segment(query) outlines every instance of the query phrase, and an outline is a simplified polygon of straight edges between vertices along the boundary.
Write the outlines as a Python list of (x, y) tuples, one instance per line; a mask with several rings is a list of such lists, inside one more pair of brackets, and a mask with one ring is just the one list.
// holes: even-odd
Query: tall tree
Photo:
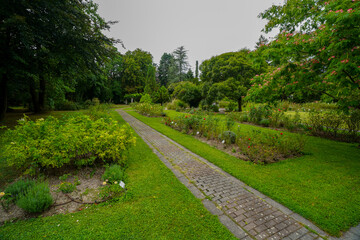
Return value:
[(174, 58), (171, 54), (167, 53), (164, 53), (161, 58), (160, 61), (158, 69), (158, 75), (159, 81), (161, 86), (168, 86), (169, 82), (169, 78), (170, 70), (171, 65)]
[(196, 79), (200, 78), (199, 77), (199, 69), (198, 60), (196, 60), (195, 76)]
[(315, 0), (287, 0), (283, 6), (273, 6), (259, 16), (268, 21), (264, 31), (268, 32), (275, 28), (282, 30), (271, 43), (258, 49), (254, 54), (261, 58), (265, 57), (274, 67), (265, 74), (257, 76), (253, 79), (253, 86), (249, 94), (249, 98), (254, 99), (272, 100), (293, 97), (299, 98), (304, 101), (309, 100), (306, 94), (319, 95), (323, 100), (336, 102), (345, 109), (351, 107), (360, 108), (360, 67), (359, 40), (360, 30), (359, 26), (360, 16), (360, 1), (344, 0), (323, 1)]
[(153, 93), (157, 91), (158, 87), (156, 81), (155, 74), (156, 70), (155, 66), (149, 64), (145, 81), (145, 85), (144, 92), (146, 94), (152, 95)]
[(123, 57), (124, 62), (122, 78), (122, 85), (126, 93), (130, 94), (143, 92), (145, 85), (146, 78), (148, 71), (148, 67), (153, 64), (153, 59), (152, 55), (148, 52), (144, 51), (140, 49), (137, 49), (133, 51), (128, 51)]
[(181, 46), (174, 50), (173, 54), (176, 64), (177, 62), (178, 67), (178, 71), (179, 81), (183, 81), (184, 77), (183, 75), (185, 74), (189, 66), (187, 52), (188, 52), (185, 48), (184, 46)]
[(0, 101), (0, 120), (4, 117), (7, 105), (7, 96), (9, 96), (9, 85), (16, 86), (23, 82), (28, 86), (34, 109), (37, 113), (45, 108), (47, 89), (50, 85), (56, 86), (59, 91), (67, 90), (67, 80), (64, 76), (80, 76), (90, 72), (96, 73), (103, 62), (107, 61), (112, 52), (109, 48), (115, 41), (102, 34), (102, 30), (108, 29), (111, 23), (103, 20), (97, 13), (97, 5), (90, 1), (72, 0), (50, 1), (43, 0), (33, 1), (22, 1), (4, 0), (0, 6), (0, 52), (1, 56), (0, 73), (0, 84), (1, 88)]
[(210, 104), (214, 101), (219, 100), (226, 96), (231, 99), (238, 102), (239, 111), (241, 112), (242, 100), (250, 86), (250, 79), (254, 76), (256, 72), (248, 56), (248, 49), (243, 49), (238, 52), (232, 52), (221, 54), (203, 62), (200, 67), (201, 73), (201, 79), (204, 83), (208, 82), (212, 83), (206, 97), (208, 104)]

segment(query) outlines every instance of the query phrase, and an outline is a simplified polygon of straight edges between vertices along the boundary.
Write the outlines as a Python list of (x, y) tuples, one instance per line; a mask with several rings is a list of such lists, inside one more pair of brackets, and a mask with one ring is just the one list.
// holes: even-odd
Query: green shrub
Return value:
[(5, 190), (5, 193), (15, 200), (16, 200), (30, 188), (34, 186), (36, 183), (35, 181), (31, 180), (23, 180), (21, 179), (8, 186)]
[(222, 133), (220, 137), (220, 139), (225, 140), (226, 143), (229, 144), (234, 144), (236, 141), (236, 134), (234, 132), (230, 131), (226, 131)]
[(250, 109), (249, 115), (249, 119), (251, 122), (258, 123), (263, 119), (265, 118), (269, 118), (270, 114), (271, 116), (271, 111), (269, 107), (265, 105), (259, 105), (258, 107), (254, 107)]
[(182, 110), (190, 106), (186, 103), (178, 99), (174, 99), (174, 100), (166, 105), (167, 109), (170, 110)]
[(9, 142), (4, 148), (4, 156), (10, 166), (14, 166), (25, 171), (26, 174), (36, 174), (39, 169), (58, 168), (67, 165), (74, 165), (78, 166), (91, 165), (98, 159), (106, 163), (116, 162), (120, 164), (125, 164), (125, 158), (124, 154), (128, 148), (135, 144), (135, 138), (132, 133), (131, 128), (127, 125), (120, 126), (118, 122), (108, 118), (104, 119), (91, 120), (90, 116), (83, 114), (78, 114), (58, 119), (53, 117), (49, 117), (45, 119), (39, 119), (35, 122), (31, 121), (27, 117), (16, 126), (14, 130), (6, 130), (5, 137)]
[(17, 202), (17, 205), (21, 208), (28, 212), (33, 213), (37, 213), (42, 212), (48, 208), (52, 205), (53, 201), (48, 185), (45, 183), (40, 183), (36, 184), (27, 190), (26, 193), (20, 196)]
[(122, 181), (124, 177), (124, 173), (123, 168), (119, 165), (115, 164), (108, 167), (107, 167), (103, 175), (102, 176), (102, 180), (106, 181), (106, 180), (111, 183), (118, 182)]
[(236, 102), (232, 101), (230, 101), (230, 102), (225, 109), (227, 112), (232, 112), (237, 110), (238, 106), (238, 104)]
[(75, 179), (73, 183), (68, 181), (67, 180), (68, 176), (72, 175), (70, 174), (65, 174), (62, 176), (58, 178), (62, 181), (61, 182), (58, 186), (57, 184), (58, 190), (64, 193), (69, 193), (73, 192), (76, 188), (76, 186), (80, 185), (80, 182), (76, 176)]
[(263, 119), (258, 123), (261, 125), (267, 127), (270, 125), (270, 120), (268, 119)]
[(165, 116), (165, 114), (162, 106), (158, 104), (142, 103), (137, 103), (135, 104), (131, 104), (132, 107), (138, 112), (143, 115), (148, 116), (157, 117), (161, 116)]
[(240, 122), (248, 122), (249, 120), (248, 114), (242, 114), (240, 118)]
[(141, 103), (146, 103), (151, 104), (152, 103), (152, 99), (150, 95), (149, 94), (145, 94), (141, 97), (140, 102)]
[(219, 108), (216, 104), (214, 105), (209, 106), (209, 111), (215, 112), (219, 112)]
[(55, 103), (55, 110), (68, 110), (73, 111), (81, 109), (81, 105), (78, 103), (71, 101), (65, 100), (65, 101), (57, 103), (56, 105)]

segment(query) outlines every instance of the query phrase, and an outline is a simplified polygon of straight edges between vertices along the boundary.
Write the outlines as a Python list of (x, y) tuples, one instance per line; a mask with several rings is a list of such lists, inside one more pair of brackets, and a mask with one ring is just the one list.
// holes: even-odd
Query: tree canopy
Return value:
[(252, 81), (252, 86), (247, 99), (269, 101), (280, 99), (295, 99), (299, 101), (308, 101), (312, 98), (335, 102), (345, 108), (351, 107), (360, 108), (360, 50), (359, 41), (360, 31), (359, 27), (360, 17), (360, 1), (344, 0), (323, 1), (317, 0), (289, 0), (282, 6), (273, 6), (259, 16), (269, 21), (264, 30), (269, 31), (277, 27), (281, 31), (272, 42), (257, 49), (254, 53), (254, 58), (266, 60), (272, 67), (270, 71), (255, 77)]

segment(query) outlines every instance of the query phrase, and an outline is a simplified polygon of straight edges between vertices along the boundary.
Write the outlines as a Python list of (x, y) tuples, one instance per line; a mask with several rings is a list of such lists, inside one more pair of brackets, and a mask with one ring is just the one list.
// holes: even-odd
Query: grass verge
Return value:
[[(100, 205), (94, 205), (85, 210), (75, 213), (35, 219), (6, 224), (0, 228), (0, 239), (123, 239), (235, 239), (231, 233), (220, 223), (216, 216), (211, 215), (203, 206), (200, 200), (196, 199), (176, 178), (169, 169), (165, 166), (140, 137), (137, 135), (137, 145), (128, 152), (129, 163), (127, 170), (127, 192), (120, 202)], [(120, 122), (125, 123), (118, 113), (112, 112), (113, 117)]]
[[(133, 111), (129, 111), (128, 113), (192, 151), (220, 167), (227, 172), (270, 197), (310, 220), (324, 230), (333, 235), (340, 236), (342, 232), (360, 223), (360, 149), (354, 144), (343, 143), (314, 137), (308, 137), (304, 156), (298, 158), (285, 160), (274, 164), (264, 165), (257, 165), (238, 159), (212, 147), (188, 135), (179, 132), (163, 124), (161, 118), (151, 118), (143, 116)], [(264, 129), (259, 127), (241, 124), (241, 128), (245, 131), (252, 129), (260, 129), (264, 131), (275, 131), (270, 129)], [(174, 111), (169, 113), (173, 115)]]

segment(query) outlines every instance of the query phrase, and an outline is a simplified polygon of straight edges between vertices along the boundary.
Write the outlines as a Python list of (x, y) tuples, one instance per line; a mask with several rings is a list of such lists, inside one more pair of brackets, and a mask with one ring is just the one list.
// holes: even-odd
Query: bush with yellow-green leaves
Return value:
[(129, 125), (121, 125), (116, 121), (109, 118), (105, 118), (91, 119), (90, 116), (83, 114), (78, 114), (59, 118), (49, 117), (45, 119), (39, 119), (36, 121), (31, 121), (27, 116), (20, 120), (18, 125), (12, 130), (7, 130), (4, 135), (6, 144), (4, 148), (3, 156), (7, 159), (8, 164), (22, 170), (27, 174), (33, 175), (44, 169), (57, 168), (70, 165), (77, 166), (93, 165), (96, 160), (100, 160), (105, 163), (117, 163), (121, 165), (125, 165), (126, 157), (124, 154), (128, 148), (135, 144), (135, 138)]

